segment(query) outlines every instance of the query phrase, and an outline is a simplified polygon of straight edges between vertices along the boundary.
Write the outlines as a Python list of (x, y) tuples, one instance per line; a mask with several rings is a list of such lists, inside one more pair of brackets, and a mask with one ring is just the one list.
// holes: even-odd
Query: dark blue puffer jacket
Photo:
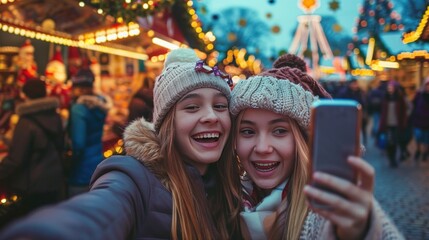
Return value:
[(71, 106), (69, 127), (73, 153), (73, 167), (69, 179), (69, 183), (72, 185), (88, 186), (93, 173), (98, 164), (103, 160), (103, 145), (102, 143), (103, 129), (109, 105), (103, 97), (94, 95), (83, 95), (77, 99), (76, 103)]

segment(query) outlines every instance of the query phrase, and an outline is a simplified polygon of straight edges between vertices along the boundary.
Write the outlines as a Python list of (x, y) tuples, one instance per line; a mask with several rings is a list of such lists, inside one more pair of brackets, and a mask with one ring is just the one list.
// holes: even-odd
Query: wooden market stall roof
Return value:
[(86, 1), (68, 0), (9, 0), (0, 2), (0, 30), (29, 38), (34, 38), (62, 45), (75, 46), (92, 50), (145, 60), (153, 56), (167, 53), (169, 47), (157, 45), (154, 41), (154, 37), (173, 47), (185, 44), (203, 51), (211, 49), (210, 43), (194, 29), (202, 27), (197, 16), (191, 16), (192, 11), (186, 11), (193, 6), (185, 1), (176, 1), (168, 11), (161, 11), (156, 14), (137, 18), (134, 22), (118, 23), (114, 16), (98, 14), (95, 7), (83, 3)]

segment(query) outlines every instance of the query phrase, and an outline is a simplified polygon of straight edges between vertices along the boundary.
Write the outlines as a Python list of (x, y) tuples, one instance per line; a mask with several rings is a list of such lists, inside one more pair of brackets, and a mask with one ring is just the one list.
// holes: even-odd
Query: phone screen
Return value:
[[(349, 155), (359, 155), (360, 142), (361, 114), (361, 107), (358, 102), (351, 100), (342, 100), (336, 99), (334, 100), (321, 100), (314, 103), (312, 107), (310, 131), (311, 161), (312, 171), (318, 171), (328, 173), (348, 180), (352, 182), (356, 182), (356, 175), (354, 169), (346, 162)], [(332, 190), (313, 184), (315, 186), (331, 192)]]

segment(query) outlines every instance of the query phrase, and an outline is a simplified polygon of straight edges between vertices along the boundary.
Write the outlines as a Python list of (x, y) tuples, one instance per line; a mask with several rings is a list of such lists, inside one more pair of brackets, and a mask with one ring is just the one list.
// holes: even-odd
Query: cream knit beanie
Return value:
[(154, 104), (153, 121), (156, 132), (158, 132), (165, 117), (172, 107), (187, 93), (200, 88), (212, 88), (218, 90), (224, 94), (229, 100), (231, 92), (230, 88), (226, 80), (219, 76), (213, 73), (207, 73), (195, 70), (197, 61), (201, 60), (197, 56), (194, 50), (186, 48), (180, 48), (170, 52), (167, 56), (162, 73), (156, 78), (154, 89)]
[(305, 128), (309, 127), (311, 108), (312, 103), (320, 98), (332, 98), (323, 88), (320, 84), (303, 71), (307, 68), (303, 60), (294, 55), (287, 54), (282, 56), (274, 62), (274, 68), (248, 78), (237, 83), (232, 92), (230, 107), (231, 114), (236, 117), (241, 111), (250, 108), (263, 109), (270, 110), (279, 114), (286, 115), (296, 120), (300, 126)]

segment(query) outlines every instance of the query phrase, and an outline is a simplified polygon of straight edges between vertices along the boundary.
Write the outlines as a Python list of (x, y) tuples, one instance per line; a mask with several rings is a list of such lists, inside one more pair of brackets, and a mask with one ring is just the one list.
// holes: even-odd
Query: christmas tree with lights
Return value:
[(363, 6), (360, 10), (360, 14), (357, 23), (356, 32), (360, 39), (367, 39), (380, 33), (394, 31), (402, 30), (403, 26), (401, 23), (401, 19), (400, 14), (393, 10), (393, 3), (389, 0), (365, 0)]
[[(359, 10), (359, 17), (357, 21), (357, 25), (354, 30), (355, 34), (353, 38), (353, 42), (349, 44), (348, 48), (349, 50), (348, 54), (349, 56), (353, 55), (354, 49), (358, 49), (362, 50), (366, 48), (368, 49), (363, 52), (361, 51), (357, 54), (361, 60), (365, 59), (365, 64), (372, 67), (372, 59), (384, 59), (389, 55), (389, 51), (381, 40), (380, 35), (384, 33), (400, 31), (403, 30), (403, 25), (401, 22), (401, 18), (400, 14), (393, 10), (393, 3), (389, 0), (365, 0), (362, 7)], [(359, 67), (364, 67), (361, 63)], [(368, 47), (361, 48), (364, 45)]]

